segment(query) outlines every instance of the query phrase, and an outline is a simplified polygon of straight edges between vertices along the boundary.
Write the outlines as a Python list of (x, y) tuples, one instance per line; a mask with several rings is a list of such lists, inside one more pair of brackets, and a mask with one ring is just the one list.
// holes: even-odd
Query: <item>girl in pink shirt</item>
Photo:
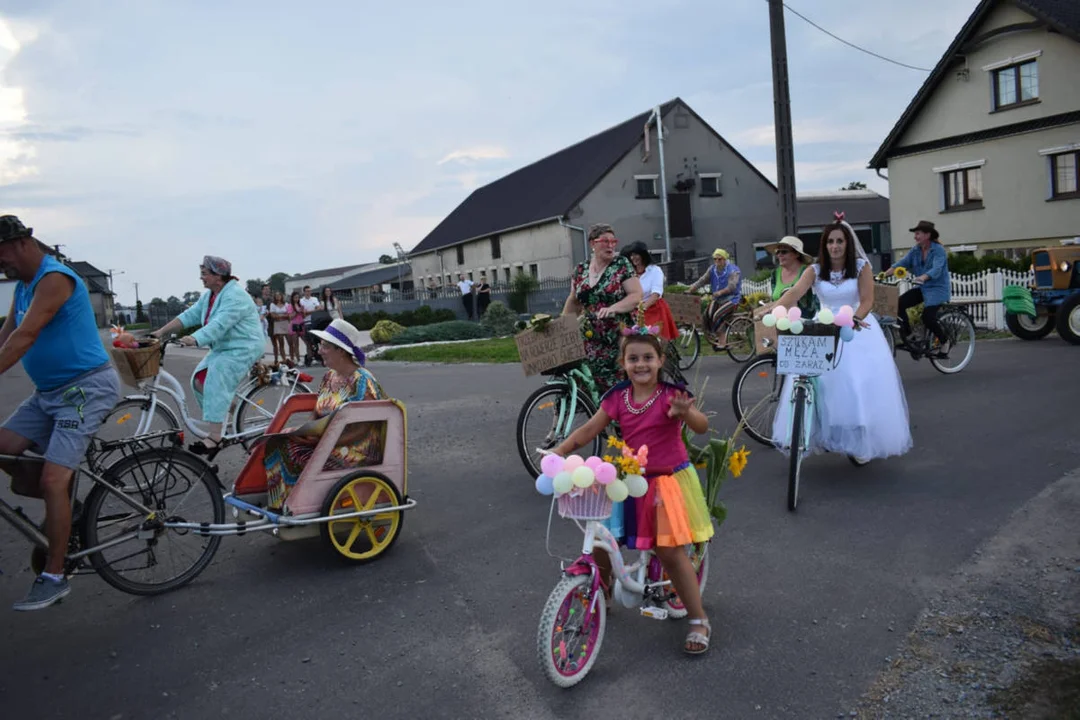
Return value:
[[(687, 388), (660, 381), (659, 374), (664, 358), (659, 336), (636, 326), (626, 331), (620, 347), (620, 362), (629, 379), (615, 385), (602, 398), (601, 407), (595, 415), (554, 450), (560, 457), (589, 444), (612, 422), (618, 422), (626, 444), (635, 450), (648, 445), (648, 461), (646, 466), (647, 492), (642, 498), (628, 498), (623, 504), (624, 533), (619, 542), (633, 549), (653, 549), (663, 565), (688, 613), (691, 628), (683, 649), (690, 654), (703, 654), (708, 648), (711, 628), (704, 610), (695, 572), (684, 546), (708, 540), (714, 533), (699, 478), (688, 457), (681, 433), (684, 422), (694, 433), (701, 434), (708, 431), (708, 419), (694, 406)], [(611, 564), (605, 552), (597, 552), (594, 556), (604, 575), (605, 585), (610, 586)]]

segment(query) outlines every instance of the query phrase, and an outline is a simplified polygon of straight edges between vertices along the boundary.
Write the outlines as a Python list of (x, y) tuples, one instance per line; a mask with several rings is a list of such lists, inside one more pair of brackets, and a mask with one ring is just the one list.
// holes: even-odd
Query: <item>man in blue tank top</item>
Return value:
[(94, 434), (119, 399), (120, 384), (99, 335), (86, 286), (75, 272), (44, 251), (31, 232), (15, 215), (0, 216), (0, 271), (17, 281), (13, 303), (0, 330), (0, 375), (20, 361), (37, 390), (0, 426), (0, 455), (21, 455), (29, 449), (45, 457), (44, 465), (12, 462), (0, 465), (12, 478), (12, 489), (16, 494), (44, 499), (46, 508), (45, 533), (50, 544), (44, 571), (36, 578), (26, 598), (13, 607), (17, 610), (40, 610), (58, 601), (71, 592), (63, 570), (72, 522), (71, 480)]

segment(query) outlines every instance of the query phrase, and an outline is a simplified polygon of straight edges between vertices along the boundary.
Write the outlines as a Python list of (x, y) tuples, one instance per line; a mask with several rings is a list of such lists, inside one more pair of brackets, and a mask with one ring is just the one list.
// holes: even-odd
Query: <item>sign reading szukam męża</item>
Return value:
[(526, 330), (516, 335), (515, 340), (525, 375), (529, 376), (585, 358), (585, 350), (578, 319), (573, 316), (563, 316), (549, 322), (543, 331), (535, 330)]
[(785, 335), (778, 336), (777, 355), (777, 374), (792, 375), (817, 376), (833, 369), (837, 348), (836, 337), (829, 335)]

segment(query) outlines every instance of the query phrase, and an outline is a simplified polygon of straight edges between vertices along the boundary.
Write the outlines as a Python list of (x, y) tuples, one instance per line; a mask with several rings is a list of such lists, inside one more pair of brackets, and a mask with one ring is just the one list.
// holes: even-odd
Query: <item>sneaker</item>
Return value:
[(71, 590), (69, 582), (65, 579), (58, 582), (39, 575), (35, 580), (25, 599), (12, 605), (15, 611), (32, 611), (44, 609), (61, 600), (69, 594)]

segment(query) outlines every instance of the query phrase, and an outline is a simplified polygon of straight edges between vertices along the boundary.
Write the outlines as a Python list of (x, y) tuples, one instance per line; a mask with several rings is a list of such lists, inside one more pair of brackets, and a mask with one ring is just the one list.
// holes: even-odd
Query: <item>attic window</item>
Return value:
[(636, 188), (636, 198), (642, 199), (645, 198), (659, 198), (657, 186), (658, 175), (635, 175), (634, 177)]
[(721, 188), (721, 183), (722, 173), (699, 173), (700, 187), (699, 195), (702, 197), (718, 197), (722, 195)]
[(992, 80), (993, 110), (998, 111), (1038, 102), (1039, 98), (1038, 66), (1036, 59), (994, 70), (991, 73)]

